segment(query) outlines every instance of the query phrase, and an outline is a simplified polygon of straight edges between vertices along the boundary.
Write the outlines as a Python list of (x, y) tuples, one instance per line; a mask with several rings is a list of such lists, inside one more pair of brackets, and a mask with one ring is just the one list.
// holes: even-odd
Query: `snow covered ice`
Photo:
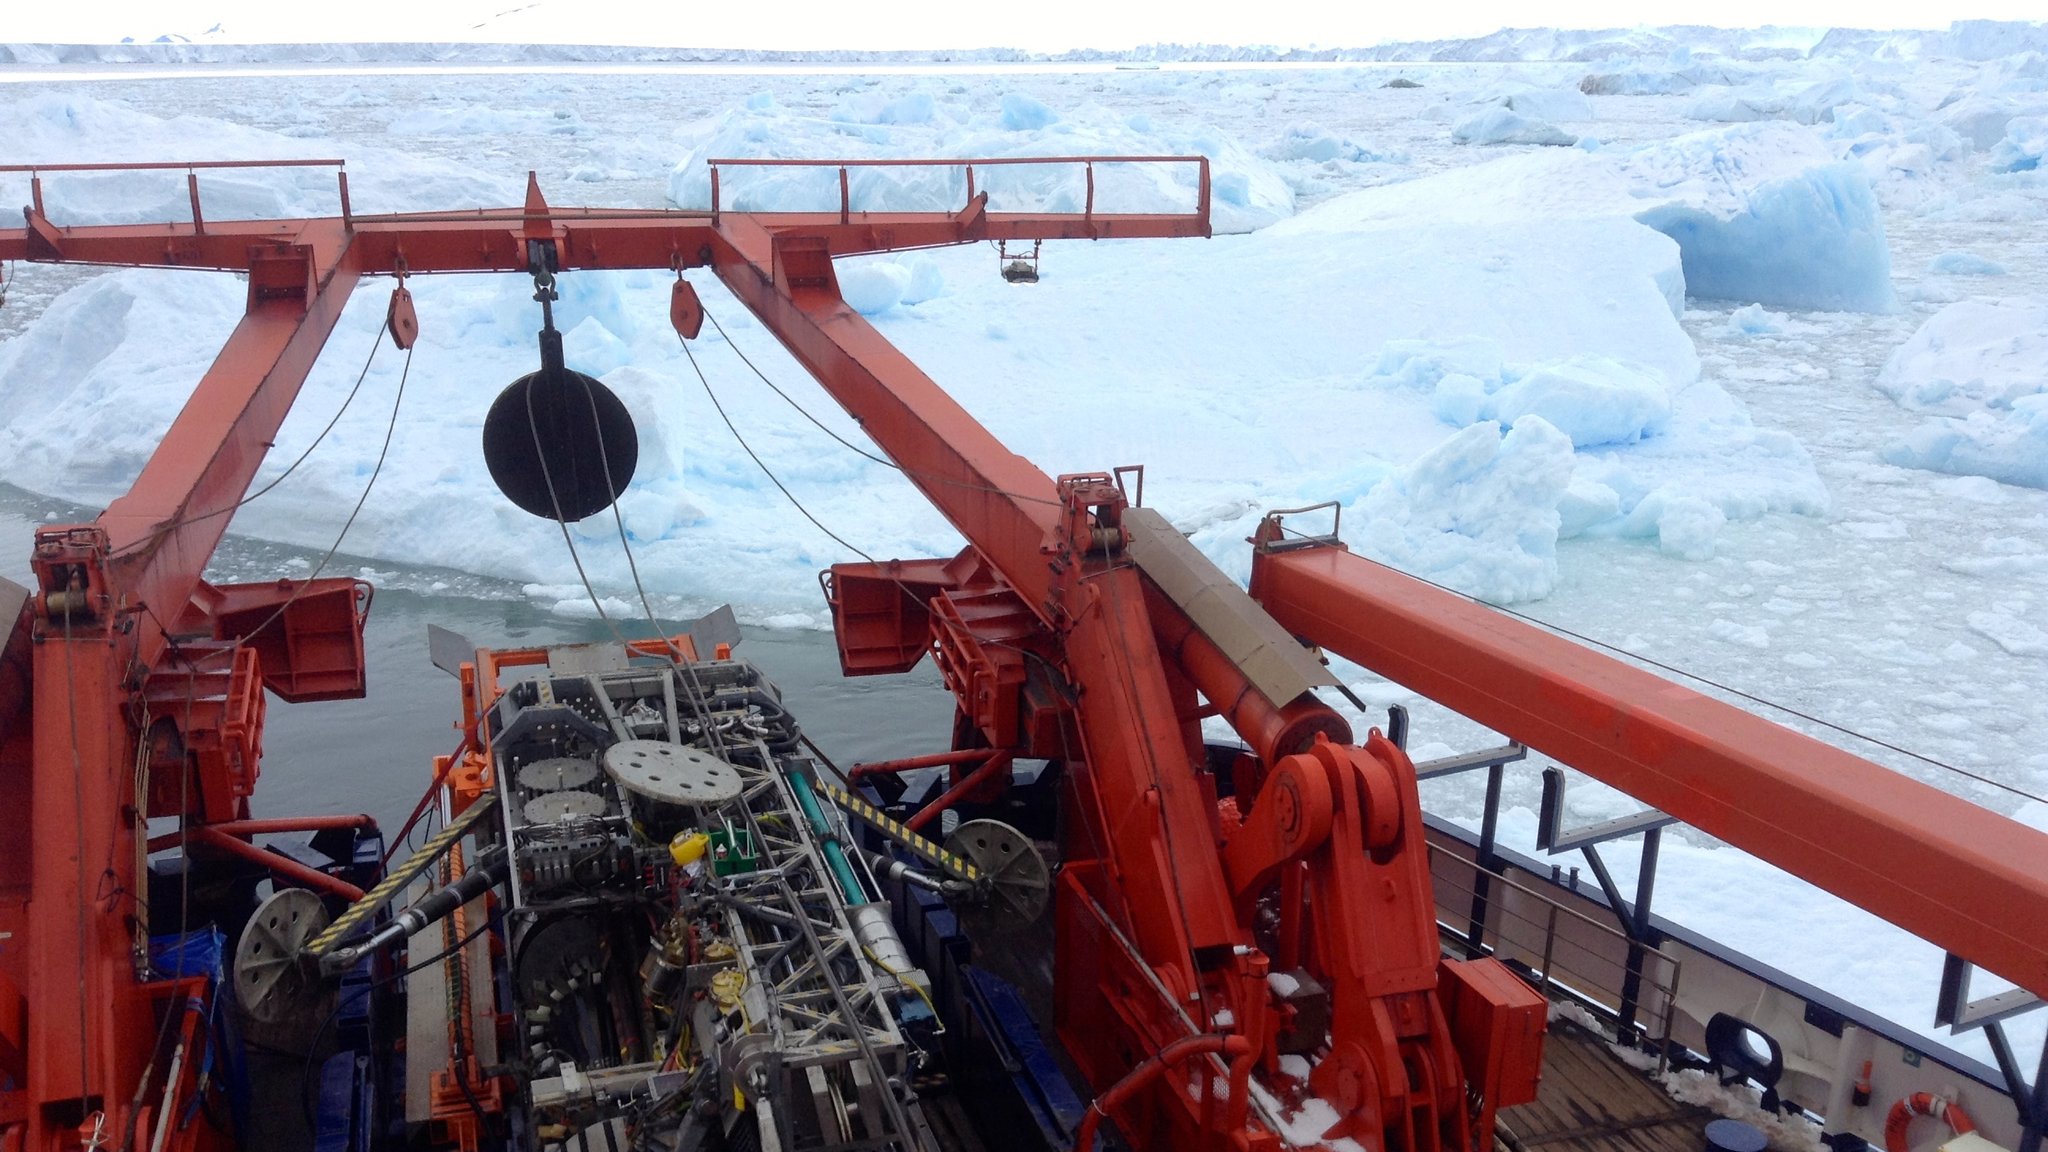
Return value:
[(1545, 121), (1522, 115), (1506, 105), (1486, 109), (1458, 122), (1452, 130), (1452, 139), (1458, 143), (1495, 145), (1509, 144), (1568, 146), (1577, 143), (1578, 138)]
[[(292, 76), (134, 83), (101, 78), (0, 85), (0, 136), (39, 161), (346, 155), (358, 212), (517, 203), (530, 166), (556, 204), (707, 206), (709, 158), (1202, 152), (1214, 165), (1218, 239), (1050, 245), (1037, 286), (1005, 284), (982, 248), (841, 260), (845, 298), (1010, 446), (1052, 474), (1145, 462), (1148, 499), (1240, 579), (1262, 510), (1338, 499), (1350, 545), (1434, 579), (2038, 793), (2048, 782), (2048, 485), (2042, 484), (2048, 195), (2037, 124), (2048, 111), (2042, 30), (1960, 25), (1946, 33), (1515, 33), (1410, 53), (1404, 65), (1004, 71), (994, 64), (909, 75), (775, 71)], [(734, 597), (750, 620), (818, 624), (816, 569), (853, 557), (794, 512), (726, 433), (666, 324), (667, 274), (568, 274), (559, 315), (572, 365), (602, 376), (636, 415), (643, 464), (621, 511), (642, 571), (664, 611)], [(96, 504), (123, 490), (240, 313), (244, 288), (226, 276), (25, 268), (0, 323), (0, 478), (35, 492)], [(422, 327), (390, 462), (342, 551), (384, 566), (449, 565), (498, 577), (545, 609), (590, 612), (556, 529), (506, 507), (481, 467), (477, 430), (496, 391), (533, 366), (537, 311), (518, 277), (416, 278)], [(1939, 954), (1705, 838), (1668, 837), (1658, 903), (1670, 917), (1913, 1025), (1926, 1022)], [(819, 519), (874, 556), (948, 555), (960, 539), (896, 473), (843, 450), (750, 376), (740, 350), (841, 436), (864, 436), (709, 276), (691, 273), (728, 340), (709, 328), (694, 350), (736, 426)], [(236, 513), (235, 531), (322, 552), (365, 484), (404, 362), (387, 344), (334, 433), (277, 491)], [(359, 289), (258, 481), (276, 476), (337, 409), (367, 357), (384, 305), (378, 283)], [(64, 224), (183, 218), (183, 174), (49, 177), (52, 214)], [(331, 171), (203, 176), (213, 217), (334, 212)], [(831, 170), (722, 170), (727, 207), (836, 208)], [(1192, 177), (1164, 165), (1098, 169), (1101, 209), (1187, 210)], [(861, 178), (855, 207), (956, 208), (965, 187), (939, 168)], [(1001, 205), (1072, 211), (1085, 191), (1074, 170), (1017, 168), (987, 185)], [(571, 529), (610, 610), (628, 612), (632, 585), (608, 515)], [(1479, 747), (1488, 735), (1350, 668), (1363, 698), (1414, 707), (1417, 736), (1453, 748)], [(1795, 920), (1908, 958), (1894, 967), (1824, 952), (1752, 912), (1762, 898)], [(1581, 146), (1456, 142), (1461, 121), (1503, 115), (1551, 125)], [(2009, 812), (2014, 799), (1865, 745), (1854, 750)], [(1469, 780), (1430, 784), (1433, 810), (1473, 819), (1480, 800)], [(1534, 782), (1513, 776), (1509, 838), (1531, 838)], [(1589, 816), (1627, 804), (1579, 783), (1573, 795)], [(0, 205), (27, 202), (26, 180), (0, 176)]]
[(1910, 429), (1884, 453), (1889, 463), (1966, 475), (1978, 475), (2012, 484), (2048, 489), (2048, 297), (1960, 301), (1935, 314), (1886, 361), (1875, 385), (1909, 411), (1931, 414), (1933, 418)]

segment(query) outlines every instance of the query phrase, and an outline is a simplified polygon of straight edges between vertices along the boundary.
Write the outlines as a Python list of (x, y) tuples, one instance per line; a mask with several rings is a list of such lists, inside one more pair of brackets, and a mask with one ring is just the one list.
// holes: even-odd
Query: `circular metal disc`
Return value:
[(281, 888), (261, 904), (246, 925), (236, 949), (233, 974), (237, 995), (248, 1014), (264, 1024), (278, 1024), (305, 1013), (327, 993), (309, 968), (298, 960), (303, 946), (328, 926), (329, 916), (319, 897), (304, 888)]
[(969, 923), (971, 933), (1015, 931), (1032, 925), (1043, 912), (1049, 899), (1051, 880), (1048, 867), (1032, 841), (1013, 827), (996, 820), (979, 819), (962, 822), (944, 843), (945, 850), (968, 861), (981, 871), (988, 895), (986, 904), (955, 909)]
[(593, 761), (577, 758), (552, 758), (534, 762), (521, 767), (517, 774), (517, 783), (523, 789), (536, 792), (548, 792), (585, 787), (596, 779), (598, 770)]
[(615, 743), (604, 753), (605, 769), (624, 790), (664, 803), (697, 806), (717, 806), (740, 798), (745, 784), (736, 767), (699, 749), (652, 740), (628, 740)]
[(528, 801), (522, 812), (527, 825), (551, 825), (567, 820), (601, 817), (607, 807), (603, 797), (589, 792), (550, 792)]
[(483, 428), (483, 453), (488, 470), (503, 494), (521, 509), (543, 518), (574, 522), (609, 508), (632, 481), (637, 461), (638, 440), (630, 413), (609, 387), (573, 369), (543, 370), (521, 377), (503, 391), (490, 407)]

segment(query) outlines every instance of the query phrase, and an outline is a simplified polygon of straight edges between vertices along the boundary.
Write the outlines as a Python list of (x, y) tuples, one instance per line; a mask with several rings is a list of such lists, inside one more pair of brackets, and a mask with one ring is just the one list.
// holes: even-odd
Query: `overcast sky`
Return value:
[(1647, 21), (1756, 26), (1940, 27), (1957, 18), (2041, 19), (2044, 0), (1963, 0), (1941, 5), (1859, 0), (1721, 0), (1697, 10), (1625, 0), (1444, 0), (1419, 4), (1278, 1), (1225, 5), (1185, 0), (1039, 0), (1027, 6), (939, 0), (885, 0), (880, 6), (809, 0), (655, 6), (635, 0), (363, 0), (341, 6), (288, 0), (105, 0), (71, 4), (13, 0), (0, 15), (0, 42), (148, 40), (165, 33), (229, 41), (476, 40), (809, 49), (837, 47), (858, 49), (1008, 46), (1040, 51), (1085, 47), (1117, 48), (1152, 42), (1206, 42), (1295, 46), (1364, 46), (1388, 40), (1477, 35), (1505, 26), (1624, 27)]

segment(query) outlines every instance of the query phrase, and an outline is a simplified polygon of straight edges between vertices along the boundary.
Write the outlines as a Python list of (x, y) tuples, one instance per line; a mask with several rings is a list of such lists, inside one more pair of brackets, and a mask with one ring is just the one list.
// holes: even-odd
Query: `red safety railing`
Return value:
[(721, 167), (804, 167), (837, 169), (840, 196), (839, 213), (841, 223), (852, 223), (849, 168), (898, 167), (956, 168), (964, 170), (966, 195), (961, 211), (971, 204), (977, 193), (975, 168), (1028, 165), (1079, 165), (1084, 168), (1086, 185), (1083, 219), (1094, 220), (1095, 164), (1191, 164), (1197, 166), (1197, 209), (1186, 218), (1208, 220), (1211, 206), (1211, 179), (1209, 158), (1203, 155), (1097, 155), (1093, 156), (1005, 157), (966, 159), (925, 159), (903, 158), (846, 159), (733, 158), (706, 160), (711, 190), (711, 211), (715, 225), (721, 211)]
[(43, 196), (42, 175), (56, 173), (174, 171), (186, 171), (194, 232), (204, 232), (205, 226), (198, 176), (200, 170), (276, 168), (329, 167), (336, 169), (342, 218), (353, 222), (345, 161), (340, 159), (283, 159), (279, 160), (238, 160), (94, 163), (14, 164), (0, 165), (0, 174), (26, 173), (30, 176), (32, 209), (37, 216), (48, 219)]

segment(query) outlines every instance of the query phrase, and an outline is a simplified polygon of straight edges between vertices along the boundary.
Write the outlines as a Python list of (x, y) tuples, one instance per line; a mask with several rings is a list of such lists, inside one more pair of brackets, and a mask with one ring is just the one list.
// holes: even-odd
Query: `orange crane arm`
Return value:
[(2048, 835), (1889, 769), (1354, 554), (1336, 543), (1280, 544), (1270, 519), (1254, 556), (1250, 592), (1285, 628), (1472, 719), (1559, 760), (2041, 995), (2048, 995)]

